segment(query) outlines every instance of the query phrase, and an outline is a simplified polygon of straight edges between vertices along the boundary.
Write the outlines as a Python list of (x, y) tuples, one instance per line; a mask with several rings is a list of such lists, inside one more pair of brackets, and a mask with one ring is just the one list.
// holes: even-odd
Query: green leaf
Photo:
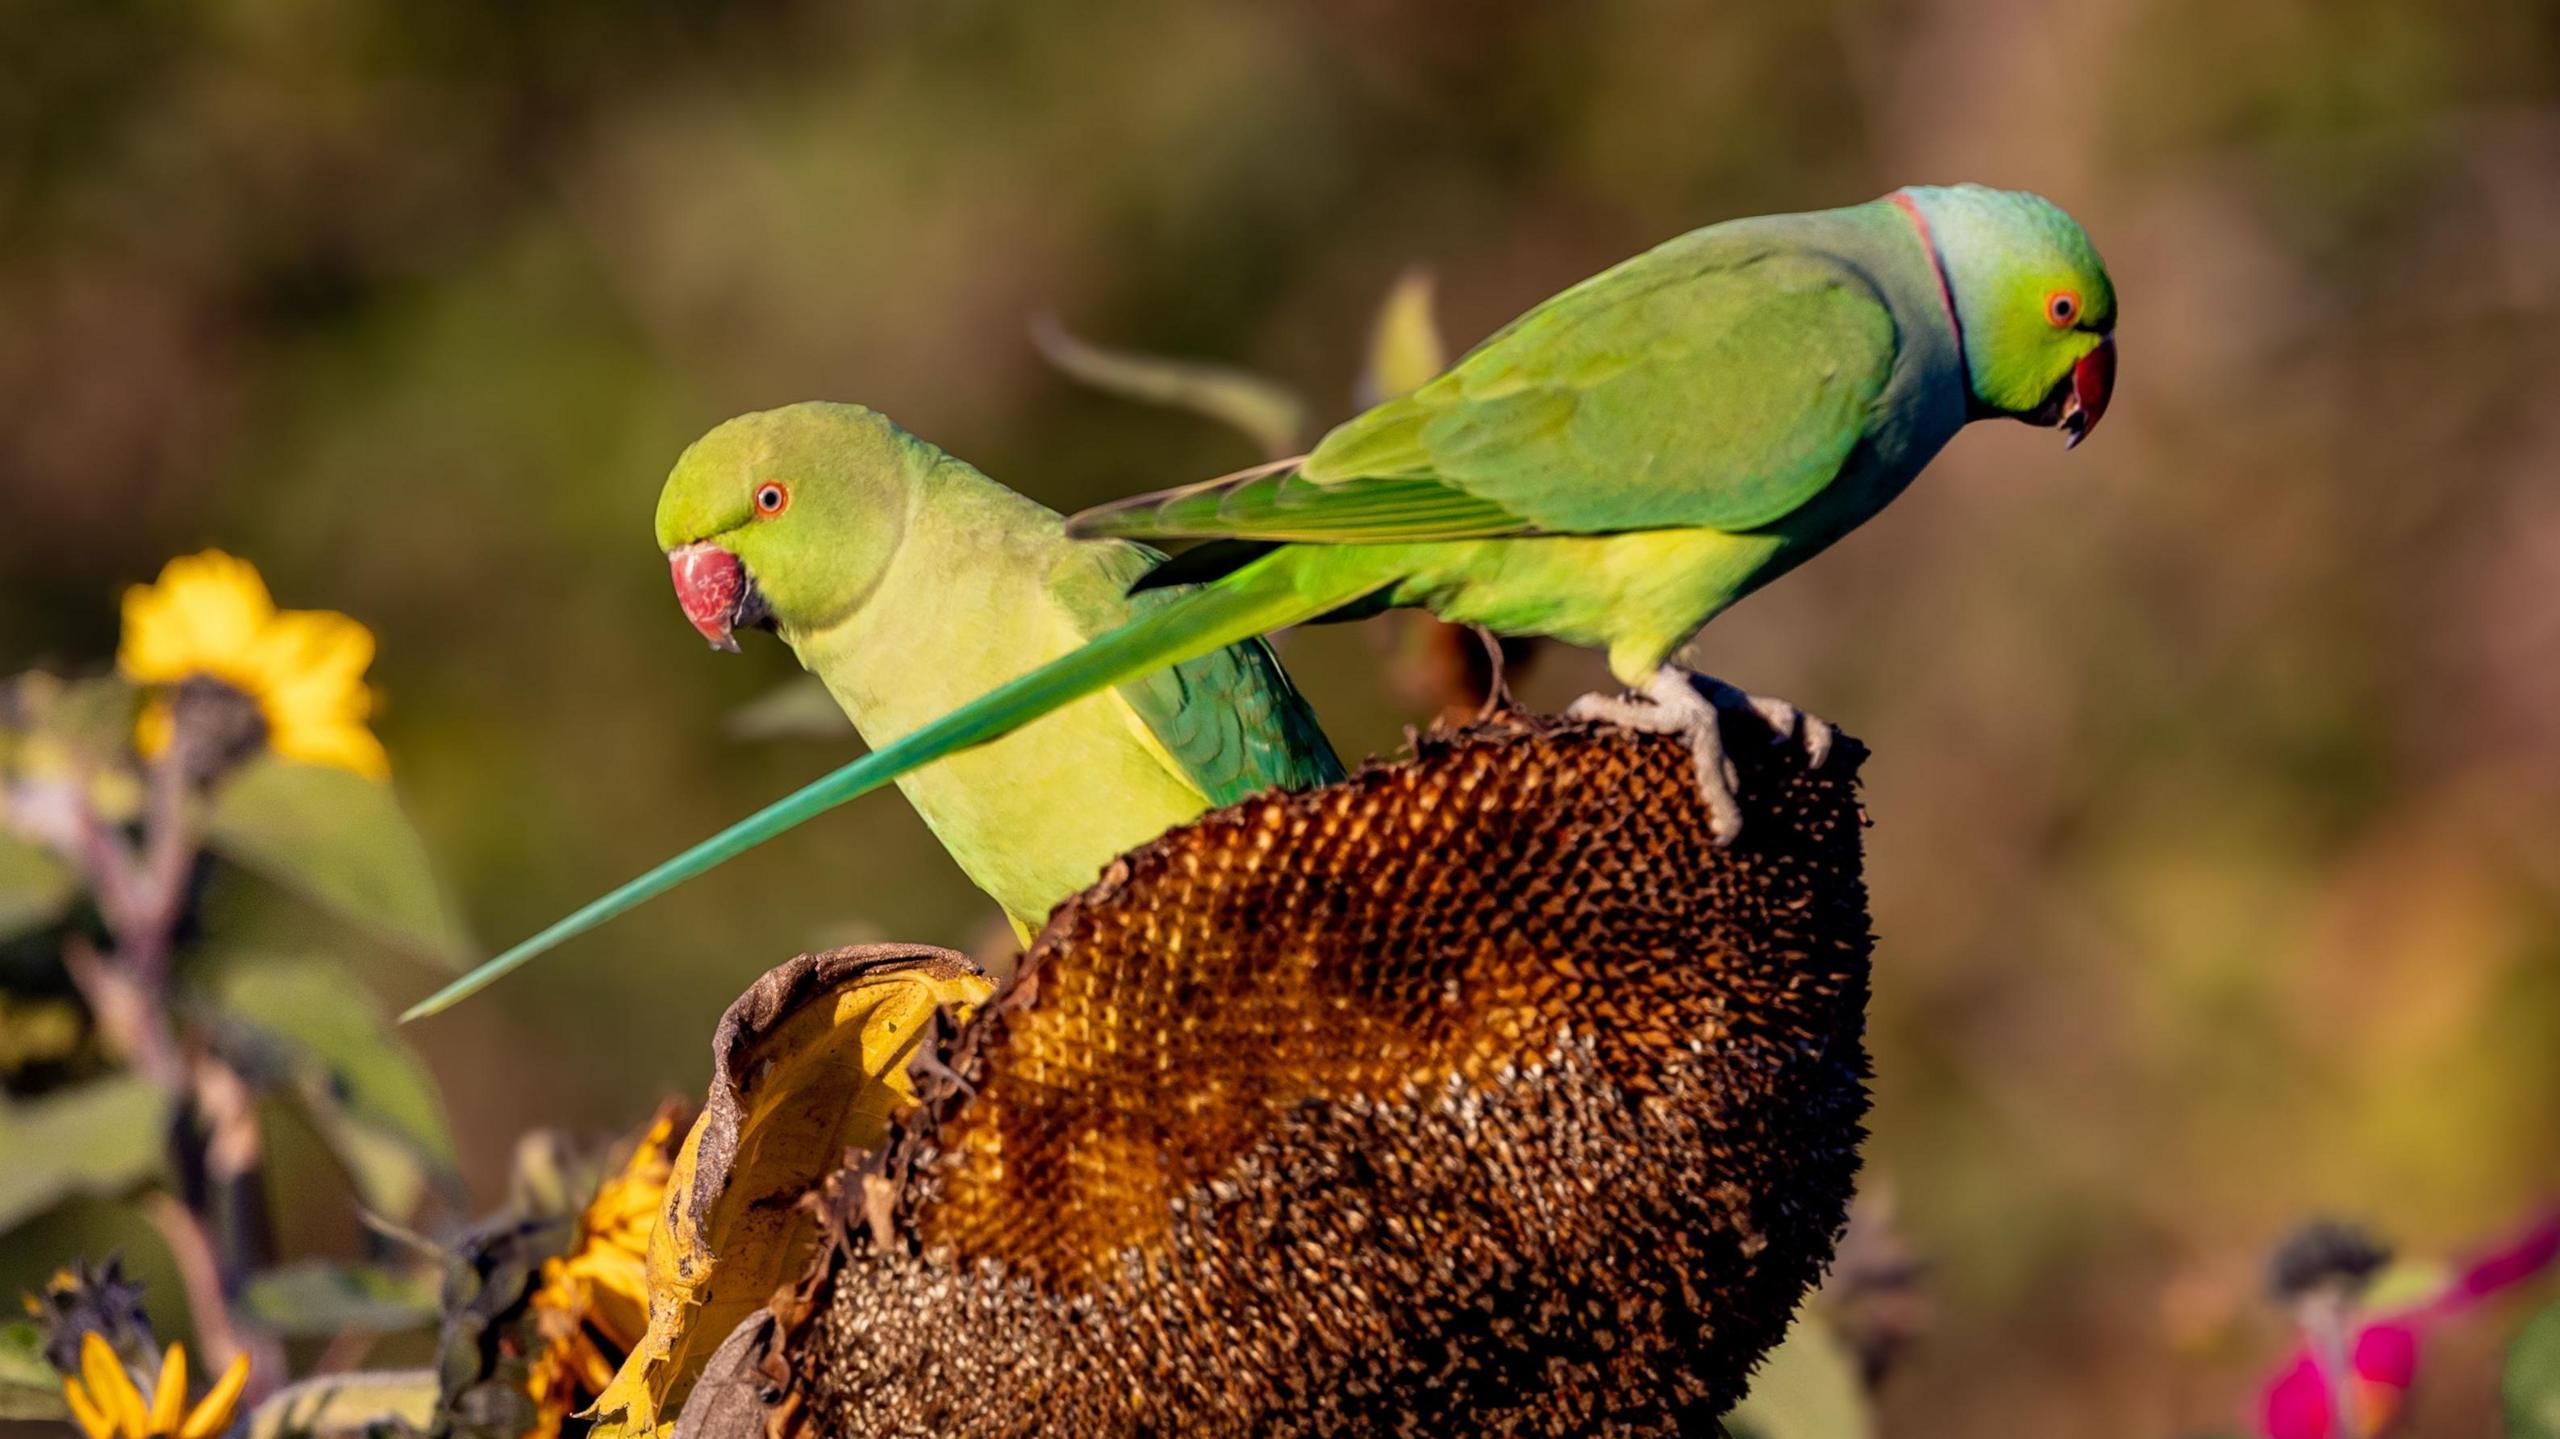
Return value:
[(430, 1184), (451, 1184), (458, 1169), (454, 1145), (438, 1093), (418, 1055), (398, 1034), (372, 993), (342, 966), (329, 960), (298, 956), (250, 955), (225, 958), (212, 966), (206, 984), (231, 1043), (253, 1046), (265, 1066), (281, 1072), (304, 1111), (345, 1167), (367, 1206), (394, 1218), (410, 1214)]
[(43, 1357), (44, 1335), (40, 1325), (24, 1319), (0, 1323), (0, 1420), (61, 1420), (70, 1417), (60, 1376)]
[(429, 1430), (436, 1418), (438, 1391), (434, 1370), (422, 1369), (401, 1371), (374, 1371), (317, 1377), (280, 1390), (252, 1411), (247, 1424), (249, 1439), (297, 1439), (301, 1436), (352, 1436), (379, 1433), (420, 1433)]
[(439, 1317), (440, 1275), (432, 1271), (312, 1260), (271, 1269), (248, 1279), (240, 1300), (247, 1313), (285, 1337), (328, 1337), (349, 1331), (394, 1333), (431, 1326)]
[(74, 872), (46, 847), (0, 832), (0, 939), (6, 939), (52, 924), (65, 913), (79, 890)]
[(457, 969), (471, 958), (472, 946), (434, 877), (424, 845), (390, 788), (337, 767), (303, 764), (264, 756), (242, 767), (216, 794), (209, 819), (209, 843), (216, 852), (351, 920)]
[(1447, 352), (1434, 315), (1434, 277), (1429, 270), (1416, 267), (1400, 275), (1383, 300), (1375, 318), (1363, 371), (1355, 388), (1355, 401), (1361, 410), (1409, 393), (1431, 381), (1448, 365)]
[(165, 1153), (166, 1101), (157, 1088), (137, 1074), (123, 1071), (30, 1101), (0, 1104), (0, 1218), (0, 1233), (65, 1199), (78, 1195), (119, 1196), (161, 1172)]
[(2507, 1439), (2560, 1439), (2560, 1302), (2544, 1309), (2524, 1326), (2509, 1348), (2502, 1383)]
[(1042, 355), (1065, 374), (1096, 389), (1140, 402), (1188, 410), (1225, 424), (1245, 435), (1266, 458), (1276, 459), (1296, 453), (1302, 448), (1307, 406), (1294, 392), (1270, 379), (1226, 366), (1106, 349), (1089, 344), (1067, 331), (1054, 316), (1040, 315), (1032, 321), (1032, 339)]
[(821, 680), (805, 673), (788, 681), (729, 714), (723, 726), (732, 739), (751, 742), (792, 739), (851, 740), (858, 733)]
[(1737, 1439), (1872, 1439), (1876, 1429), (1870, 1403), (1852, 1358), (1828, 1326), (1813, 1314), (1801, 1314), (1785, 1340), (1765, 1357), (1744, 1400), (1729, 1416), (1728, 1426)]

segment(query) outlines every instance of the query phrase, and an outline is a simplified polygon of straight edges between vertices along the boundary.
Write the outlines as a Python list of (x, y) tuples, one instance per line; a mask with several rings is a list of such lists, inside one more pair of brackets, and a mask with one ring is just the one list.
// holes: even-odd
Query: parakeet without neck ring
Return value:
[(2033, 194), (1966, 186), (1910, 188), (1846, 209), (1730, 221), (1683, 235), (1555, 295), (1500, 330), (1427, 385), (1343, 423), (1301, 459), (1105, 506), (1069, 521), (1073, 535), (1205, 539), (1148, 578), (1170, 597), (1066, 655), (990, 690), (576, 911), (410, 1012), (432, 1013), (517, 964), (814, 815), (927, 764), (989, 742), (1080, 698), (1298, 622), (1407, 605), (1502, 632), (1548, 635), (1605, 650), (1613, 673), (1641, 698), (1588, 700), (1582, 709), (1688, 739), (1719, 839), (1740, 826), (1717, 737), (1716, 708), (1747, 703), (1775, 724), (1797, 724), (1792, 708), (1693, 678), (1668, 662), (1707, 621), (1882, 510), (1968, 421), (1999, 416), (2062, 429), (2075, 446), (2104, 416), (2115, 380), (2116, 293), (2092, 242), (2062, 209)]
[[(738, 627), (771, 628), (817, 676), (868, 742), (878, 747), (1174, 597), (1127, 592), (1162, 556), (1130, 542), (1070, 540), (1060, 517), (860, 405), (805, 403), (724, 422), (683, 453), (662, 490), (655, 529), (687, 618), (717, 648), (735, 650)], [(1254, 638), (1083, 698), (1006, 739), (898, 778), (899, 785), (962, 870), (997, 902), (1026, 940), (1057, 902), (1090, 884), (1113, 857), (1205, 811), (1274, 785), (1301, 789), (1340, 777), (1339, 762), (1267, 645)]]

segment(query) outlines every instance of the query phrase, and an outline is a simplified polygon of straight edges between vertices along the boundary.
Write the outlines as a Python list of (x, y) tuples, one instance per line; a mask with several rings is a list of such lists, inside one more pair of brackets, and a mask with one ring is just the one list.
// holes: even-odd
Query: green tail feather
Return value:
[(833, 772), (587, 904), (445, 987), (400, 1016), (404, 1023), (440, 1012), (550, 949), (834, 807), (853, 800), (924, 764), (997, 739), (1055, 709), (1118, 683), (1331, 610), (1376, 587), (1374, 583), (1343, 593), (1341, 584), (1301, 591), (1286, 556), (1272, 556), (1233, 577), (1140, 617), (1073, 652), (1020, 677)]

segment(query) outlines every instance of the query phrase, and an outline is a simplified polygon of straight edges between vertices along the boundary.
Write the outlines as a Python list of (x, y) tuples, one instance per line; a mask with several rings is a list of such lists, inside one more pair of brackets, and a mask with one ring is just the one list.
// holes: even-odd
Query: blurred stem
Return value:
[(187, 801), (190, 772), (196, 767), (190, 726), (179, 724), (168, 750), (152, 765), (137, 897), (138, 908), (128, 933), (119, 936), (119, 949), (155, 992), (164, 996), (172, 949), (183, 909), (196, 846)]
[(2296, 1314), (2329, 1397), (2330, 1428), (2333, 1439), (2350, 1439), (2364, 1432), (2352, 1370), (2349, 1341), (2354, 1311), (2353, 1300), (2333, 1287), (2324, 1287), (2302, 1298)]
[(169, 1249), (188, 1297), (197, 1343), (207, 1372), (217, 1372), (242, 1353), (249, 1355), (250, 1371), (241, 1407), (248, 1409), (279, 1385), (285, 1373), (282, 1343), (275, 1335), (246, 1329), (234, 1322), (222, 1279), (220, 1262), (199, 1213), (164, 1192), (154, 1192), (143, 1198), (143, 1211)]
[(271, 1261), (269, 1218), (261, 1175), (263, 1144), (256, 1113), (257, 1092), (238, 1072), (209, 1052), (197, 1057), (191, 1101), (200, 1136), (204, 1186), (195, 1210), (214, 1219), (223, 1293), (235, 1295), (251, 1273)]
[(95, 811), (88, 775), (75, 780), (73, 855), (93, 894), (111, 946), (103, 951), (79, 935), (65, 944), (64, 963), (95, 1019), (107, 1048), (169, 1095), (173, 1112), (167, 1140), (180, 1197), (157, 1192), (144, 1200), (145, 1211), (171, 1251), (188, 1297), (200, 1348), (216, 1368), (243, 1352), (251, 1354), (253, 1391), (263, 1392), (281, 1377), (282, 1350), (273, 1336), (248, 1332), (234, 1317), (230, 1301), (252, 1267), (267, 1257), (269, 1224), (260, 1172), (262, 1147), (254, 1087), (207, 1045), (183, 1043), (169, 1004), (171, 968), (197, 852), (190, 793), (205, 771), (198, 726), (187, 723), (190, 707), (181, 703), (169, 748), (146, 766), (147, 793), (139, 843), (130, 842)]
[(185, 1071), (161, 996), (145, 987), (114, 953), (98, 951), (85, 937), (74, 936), (65, 944), (64, 964), (92, 1014), (106, 1048), (173, 1097), (183, 1099), (187, 1087)]
[(188, 1206), (164, 1192), (153, 1192), (142, 1200), (144, 1213), (161, 1236), (174, 1261), (194, 1315), (197, 1340), (209, 1369), (217, 1370), (245, 1349), (222, 1292), (218, 1260), (199, 1216)]

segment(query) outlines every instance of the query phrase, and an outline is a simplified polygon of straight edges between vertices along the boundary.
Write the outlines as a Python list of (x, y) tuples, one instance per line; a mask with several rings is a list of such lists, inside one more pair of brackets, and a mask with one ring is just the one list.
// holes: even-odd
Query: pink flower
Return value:
[(2365, 1326), (2356, 1336), (2346, 1386), (2348, 1423), (2340, 1427), (2333, 1406), (2333, 1386), (2324, 1379), (2317, 1357), (2306, 1347), (2297, 1351), (2292, 1361), (2268, 1387), (2264, 1398), (2262, 1428), (2268, 1439), (2335, 1439), (2340, 1433), (2356, 1439), (2372, 1439), (2388, 1433), (2415, 1379), (2418, 1344), (2417, 1326), (2407, 1321), (2386, 1321)]
[(2346, 1357), (2346, 1373), (2333, 1383), (2311, 1343), (2297, 1348), (2263, 1392), (2260, 1425), (2267, 1439), (2376, 1439), (2391, 1432), (2417, 1377), (2421, 1332), (2540, 1272), (2560, 1256), (2560, 1211), (2555, 1211), (2512, 1243), (2485, 1256), (2453, 1275), (2439, 1290), (2417, 1301), (2372, 1318), (2356, 1329)]

